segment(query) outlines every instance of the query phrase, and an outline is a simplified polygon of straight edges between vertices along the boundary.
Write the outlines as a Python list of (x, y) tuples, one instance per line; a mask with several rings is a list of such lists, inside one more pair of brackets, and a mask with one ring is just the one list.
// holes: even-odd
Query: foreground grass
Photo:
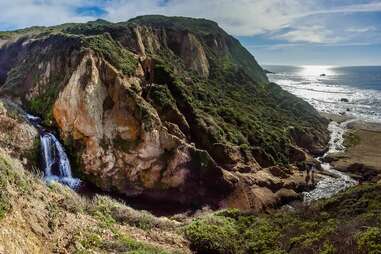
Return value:
[(191, 248), (197, 253), (381, 253), (381, 186), (373, 183), (352, 188), (329, 199), (318, 202), (309, 207), (302, 207), (295, 211), (278, 211), (269, 215), (261, 215), (245, 214), (235, 210), (230, 210), (196, 219), (184, 229), (185, 234), (191, 243)]
[(105, 196), (97, 196), (92, 199), (83, 198), (68, 188), (59, 184), (48, 186), (40, 180), (38, 176), (24, 170), (20, 162), (10, 157), (0, 149), (0, 250), (9, 253), (100, 253), (189, 253), (186, 240), (177, 233), (180, 223), (164, 218), (158, 218), (147, 212), (137, 211), (125, 205)]
[(137, 211), (105, 196), (97, 196), (91, 200), (81, 197), (69, 189), (58, 184), (47, 186), (36, 176), (24, 170), (21, 164), (0, 150), (0, 247), (6, 250), (24, 252), (38, 253), (46, 249), (52, 252), (66, 251), (70, 253), (190, 253), (188, 246), (196, 253), (351, 253), (381, 253), (381, 184), (364, 184), (347, 190), (331, 198), (314, 203), (308, 207), (302, 206), (294, 210), (280, 210), (264, 214), (243, 213), (237, 210), (228, 210), (200, 215), (192, 219), (183, 219), (181, 223), (165, 218), (158, 218), (147, 212)]

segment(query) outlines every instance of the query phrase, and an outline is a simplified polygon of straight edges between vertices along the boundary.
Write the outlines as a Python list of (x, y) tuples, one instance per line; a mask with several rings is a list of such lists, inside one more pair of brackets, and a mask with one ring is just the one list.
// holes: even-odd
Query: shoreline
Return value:
[[(348, 124), (346, 132), (344, 135), (344, 141), (345, 151), (326, 155), (326, 161), (328, 162), (337, 170), (347, 174), (360, 182), (381, 182), (381, 123), (367, 122), (359, 119)], [(331, 121), (335, 121), (339, 123), (355, 118), (349, 116), (333, 114), (322, 112), (320, 112), (320, 115)]]

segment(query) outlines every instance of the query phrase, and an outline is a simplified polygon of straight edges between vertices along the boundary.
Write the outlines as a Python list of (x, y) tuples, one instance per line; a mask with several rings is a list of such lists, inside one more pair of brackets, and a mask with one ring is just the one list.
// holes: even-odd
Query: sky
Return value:
[(243, 45), (254, 55), (260, 64), (303, 65), (381, 65), (381, 0), (92, 0), (0, 0), (0, 30), (12, 30), (37, 25), (54, 25), (69, 22), (84, 22), (100, 18), (114, 22), (125, 21), (136, 16), (148, 14), (160, 14), (172, 16), (181, 16), (207, 18), (215, 21), (228, 32), (240, 40)]

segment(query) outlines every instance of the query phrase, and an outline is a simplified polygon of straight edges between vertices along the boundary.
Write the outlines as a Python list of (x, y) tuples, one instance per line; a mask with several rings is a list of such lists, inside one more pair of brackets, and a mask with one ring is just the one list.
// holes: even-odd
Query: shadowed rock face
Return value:
[(182, 18), (170, 18), (159, 16), (145, 16), (123, 23), (92, 22), (44, 28), (39, 32), (15, 34), (11, 41), (0, 48), (0, 70), (1, 94), (20, 103), (31, 112), (42, 116), (46, 125), (57, 128), (64, 143), (71, 156), (73, 166), (78, 173), (103, 189), (133, 196), (141, 195), (152, 198), (195, 205), (206, 204), (258, 210), (281, 203), (286, 200), (298, 198), (298, 193), (307, 187), (302, 172), (287, 164), (310, 160), (309, 154), (323, 149), (328, 139), (325, 120), (321, 119), (311, 106), (282, 90), (276, 84), (269, 84), (265, 75), (254, 59), (240, 44), (211, 21)]

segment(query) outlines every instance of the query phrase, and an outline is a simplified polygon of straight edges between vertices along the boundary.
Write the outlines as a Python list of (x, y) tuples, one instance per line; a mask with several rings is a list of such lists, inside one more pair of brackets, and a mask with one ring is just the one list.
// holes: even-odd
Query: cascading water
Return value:
[(357, 184), (357, 181), (345, 174), (332, 168), (329, 163), (324, 163), (323, 164), (322, 159), (331, 153), (341, 152), (345, 150), (344, 141), (344, 133), (346, 132), (348, 124), (357, 120), (352, 119), (343, 122), (339, 124), (333, 121), (329, 124), (328, 129), (330, 133), (329, 150), (321, 157), (316, 159), (322, 162), (321, 167), (327, 174), (324, 178), (320, 180), (312, 191), (306, 192), (303, 193), (305, 202), (310, 202), (315, 200), (332, 196), (340, 191)]
[(67, 185), (71, 188), (75, 189), (80, 186), (80, 180), (72, 177), (70, 162), (67, 155), (64, 150), (63, 146), (53, 134), (44, 130), (40, 124), (40, 118), (33, 116), (28, 114), (27, 117), (30, 122), (39, 129), (40, 133), (41, 149), (41, 154), (44, 174), (44, 178), (47, 183), (58, 182)]

